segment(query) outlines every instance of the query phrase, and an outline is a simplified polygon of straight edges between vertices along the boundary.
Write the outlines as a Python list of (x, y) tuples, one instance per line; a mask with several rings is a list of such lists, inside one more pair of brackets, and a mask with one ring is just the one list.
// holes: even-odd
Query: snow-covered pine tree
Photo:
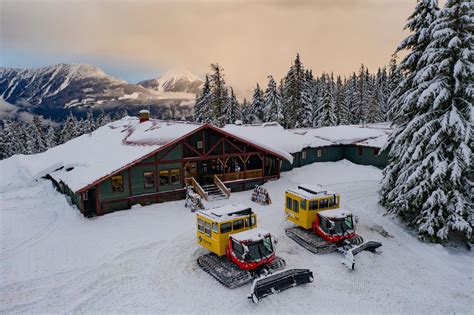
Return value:
[(224, 113), (223, 114), (225, 118), (224, 121), (225, 124), (231, 124), (235, 123), (236, 120), (240, 119), (239, 116), (239, 105), (237, 99), (235, 95), (232, 86), (230, 89), (230, 94), (228, 100), (224, 109)]
[(378, 93), (376, 77), (369, 74), (367, 69), (366, 76), (366, 85), (364, 99), (365, 97), (365, 104), (366, 112), (365, 117), (367, 123), (381, 122), (384, 118), (380, 110), (378, 102)]
[[(87, 114), (87, 116), (84, 122), (83, 123), (83, 132), (85, 133), (89, 133), (93, 132), (96, 128), (96, 122), (94, 118), (94, 116), (91, 110), (89, 110)], [(117, 119), (120, 119), (124, 116), (121, 117)]]
[[(63, 125), (62, 129), (60, 133), (60, 143), (64, 143), (76, 137), (76, 133), (78, 122), (74, 115), (71, 112), (67, 117)], [(99, 119), (98, 120), (99, 124), (102, 124), (102, 119)], [(103, 110), (102, 112), (99, 116), (99, 118), (100, 118), (102, 114), (104, 114)]]
[(15, 133), (12, 121), (8, 119), (7, 119), (3, 121), (4, 125), (1, 131), (0, 138), (0, 151), (1, 159), (4, 159), (16, 154), (15, 149)]
[(45, 137), (45, 141), (46, 149), (49, 149), (57, 145), (58, 137), (56, 129), (50, 125), (47, 128), (46, 134)]
[(297, 126), (300, 118), (302, 109), (303, 109), (302, 98), (303, 91), (305, 87), (305, 73), (303, 65), (300, 59), (300, 57), (298, 53), (293, 64), (290, 68), (284, 80), (283, 107), (283, 114), (285, 118), (284, 124), (286, 128), (293, 128)]
[(376, 77), (376, 99), (377, 105), (381, 114), (380, 121), (386, 121), (387, 113), (389, 108), (388, 105), (388, 100), (390, 93), (388, 86), (388, 81), (386, 67), (383, 67), (378, 69)]
[(47, 148), (45, 139), (44, 128), (40, 118), (36, 114), (33, 119), (31, 124), (24, 124), (28, 131), (26, 132), (27, 140), (28, 151), (30, 154), (34, 154), (44, 152)]
[(196, 122), (206, 123), (210, 123), (212, 118), (211, 103), (212, 96), (211, 92), (210, 81), (209, 76), (206, 74), (204, 83), (202, 88), (196, 97), (196, 101), (194, 109), (194, 118)]
[(336, 125), (338, 125), (347, 123), (347, 112), (344, 103), (344, 85), (342, 80), (340, 76), (337, 76), (334, 94), (334, 111), (336, 118)]
[[(391, 212), (396, 213), (406, 220), (420, 232), (427, 235), (434, 240), (445, 240), (451, 231), (460, 231), (469, 239), (472, 233), (473, 217), (472, 140), (474, 85), (474, 40), (471, 33), (474, 28), (474, 5), (471, 1), (455, 0), (448, 0), (438, 17), (434, 19), (429, 28), (431, 36), (422, 31), (423, 36), (417, 39), (404, 40), (408, 49), (418, 49), (417, 44), (424, 40), (428, 40), (426, 48), (412, 58), (418, 57), (418, 61), (412, 70), (408, 71), (411, 58), (405, 58), (398, 68), (407, 70), (407, 77), (414, 71), (412, 84), (404, 92), (400, 91), (391, 98), (396, 107), (393, 111), (396, 130), (390, 137), (386, 148), (389, 152), (389, 164), (384, 171), (381, 189), (381, 202)], [(417, 6), (407, 25), (414, 34), (426, 25), (422, 23), (414, 23), (414, 19), (423, 19), (421, 12), (432, 12), (425, 16), (436, 16), (435, 1), (420, 1)]]
[(337, 124), (336, 117), (334, 111), (334, 107), (333, 90), (332, 92), (333, 85), (330, 76), (326, 74), (327, 75), (323, 75), (321, 83), (321, 91), (320, 106), (317, 112), (316, 122), (315, 124), (317, 127), (334, 126)]
[(225, 85), (225, 81), (223, 71), (224, 69), (217, 63), (215, 64), (211, 64), (212, 73), (210, 77), (211, 99), (211, 107), (212, 113), (211, 122), (215, 125), (221, 127), (224, 125), (224, 119), (223, 115), (225, 106), (227, 102), (228, 96), (228, 91)]
[(357, 92), (358, 82), (356, 74), (353, 72), (349, 79), (348, 78), (345, 99), (346, 108), (347, 108), (349, 114), (348, 117), (348, 123), (352, 124), (356, 124), (357, 122), (358, 117), (357, 112), (358, 94)]
[(265, 107), (265, 103), (263, 95), (264, 94), (260, 87), (258, 83), (257, 84), (252, 98), (251, 110), (252, 114), (258, 119), (253, 123), (260, 123), (264, 121)]
[(264, 95), (264, 122), (277, 122), (283, 125), (283, 118), (284, 120), (282, 109), (282, 98), (276, 83), (272, 76), (268, 76), (269, 81), (266, 89)]
[(304, 85), (302, 93), (301, 102), (303, 107), (301, 112), (303, 112), (301, 116), (298, 120), (298, 126), (303, 127), (313, 127), (314, 115), (315, 110), (314, 107), (315, 102), (313, 98), (314, 94), (313, 92), (315, 83), (313, 75), (311, 70), (306, 70), (305, 75)]

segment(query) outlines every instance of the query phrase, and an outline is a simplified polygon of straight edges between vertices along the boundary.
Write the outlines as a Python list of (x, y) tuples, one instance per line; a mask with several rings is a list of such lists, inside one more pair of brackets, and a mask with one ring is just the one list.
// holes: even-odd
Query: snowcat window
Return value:
[(293, 211), (295, 212), (299, 212), (299, 204), (297, 200), (293, 200)]
[(243, 260), (243, 257), (244, 249), (242, 245), (243, 244), (238, 243), (237, 241), (233, 240), (232, 242), (232, 246), (234, 254), (241, 260)]
[(198, 231), (203, 232), (204, 232), (204, 221), (200, 219), (197, 220), (198, 226)]
[(319, 203), (319, 208), (327, 208), (328, 206), (328, 200), (326, 199), (321, 199)]
[(206, 235), (210, 237), (211, 237), (211, 227), (210, 223), (206, 222), (205, 223), (205, 228), (204, 230)]
[(218, 224), (216, 223), (212, 223), (212, 228), (213, 232), (218, 233)]
[(255, 218), (256, 217), (252, 216), (251, 217), (246, 219), (245, 221), (246, 227), (250, 227), (255, 225)]
[(328, 233), (328, 223), (326, 218), (320, 216), (319, 218), (320, 224), (321, 229), (326, 233)]
[(302, 199), (304, 200), (301, 200), (300, 204), (300, 208), (303, 210), (306, 210), (306, 202), (307, 204), (306, 200)]
[(244, 221), (242, 220), (237, 220), (233, 222), (233, 230), (237, 230), (243, 228), (244, 224)]
[(348, 229), (353, 229), (353, 225), (352, 216), (349, 216), (345, 218), (344, 221), (345, 224)]
[(271, 238), (272, 237), (268, 236), (263, 239), (263, 240), (252, 243), (251, 243), (247, 245), (248, 251), (245, 258), (246, 261), (257, 261), (261, 259), (265, 258), (269, 256), (273, 253), (273, 248)]
[(222, 223), (221, 226), (221, 233), (227, 233), (231, 231), (232, 230), (231, 223), (229, 222), (225, 223)]
[(309, 204), (309, 210), (317, 210), (318, 208), (318, 202), (317, 200), (315, 201), (310, 201)]
[(291, 210), (292, 210), (292, 199), (289, 197), (287, 197), (287, 203), (286, 207)]

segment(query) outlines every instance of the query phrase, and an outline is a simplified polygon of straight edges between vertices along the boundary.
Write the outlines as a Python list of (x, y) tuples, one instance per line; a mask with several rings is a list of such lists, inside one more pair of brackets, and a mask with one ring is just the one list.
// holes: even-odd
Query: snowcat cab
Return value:
[(288, 189), (285, 193), (285, 213), (288, 219), (296, 224), (297, 227), (286, 229), (286, 235), (313, 253), (326, 253), (338, 250), (345, 255), (345, 259), (342, 263), (354, 270), (355, 262), (354, 255), (363, 250), (368, 250), (373, 252), (383, 244), (372, 241), (363, 243), (363, 238), (355, 233), (355, 221), (351, 212), (340, 208), (340, 194), (331, 192), (318, 185), (301, 185), (294, 189)]
[[(267, 295), (296, 285), (312, 282), (312, 273), (308, 270), (297, 270), (298, 277), (291, 281), (287, 280), (297, 273), (292, 270), (286, 271), (285, 275), (280, 277), (276, 271), (283, 269), (286, 264), (284, 260), (275, 255), (275, 240), (269, 232), (257, 227), (256, 215), (251, 208), (241, 205), (229, 205), (205, 210), (201, 210), (196, 213), (197, 221), (197, 243), (211, 252), (198, 258), (197, 262), (200, 267), (228, 288), (234, 288), (245, 284), (257, 278), (252, 287), (251, 297), (254, 302)], [(272, 279), (265, 281), (263, 286), (259, 284), (264, 279), (259, 277), (272, 274)]]

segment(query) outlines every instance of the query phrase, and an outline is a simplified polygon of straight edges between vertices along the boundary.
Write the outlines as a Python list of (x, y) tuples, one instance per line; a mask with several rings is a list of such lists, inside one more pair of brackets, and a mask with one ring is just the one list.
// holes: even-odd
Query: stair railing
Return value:
[(194, 177), (191, 177), (190, 180), (191, 180), (191, 184), (193, 188), (204, 200), (208, 201), (208, 193), (204, 191), (204, 190), (196, 180)]
[(220, 180), (218, 176), (214, 175), (214, 183), (226, 197), (227, 198), (229, 198), (231, 193), (229, 188), (226, 187), (224, 183)]

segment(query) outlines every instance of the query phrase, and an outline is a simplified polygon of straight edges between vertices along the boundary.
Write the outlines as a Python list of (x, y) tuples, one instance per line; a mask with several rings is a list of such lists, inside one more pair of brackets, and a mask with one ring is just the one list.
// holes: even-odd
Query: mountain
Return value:
[(153, 115), (160, 118), (189, 116), (191, 113), (199, 78), (190, 73), (174, 77), (170, 75), (164, 80), (159, 79), (160, 88), (155, 89), (146, 87), (140, 84), (130, 84), (107, 74), (99, 68), (90, 65), (80, 64), (57, 64), (50, 66), (32, 69), (0, 68), (0, 97), (8, 103), (16, 106), (19, 111), (41, 115), (59, 121), (63, 119), (72, 111), (79, 116), (85, 115), (89, 110), (98, 111), (114, 112), (125, 109), (134, 114), (145, 107), (150, 109)]
[(140, 85), (147, 88), (162, 92), (183, 92), (197, 94), (200, 88), (203, 83), (203, 80), (189, 71), (168, 71), (159, 77), (155, 79), (145, 80), (138, 83)]

